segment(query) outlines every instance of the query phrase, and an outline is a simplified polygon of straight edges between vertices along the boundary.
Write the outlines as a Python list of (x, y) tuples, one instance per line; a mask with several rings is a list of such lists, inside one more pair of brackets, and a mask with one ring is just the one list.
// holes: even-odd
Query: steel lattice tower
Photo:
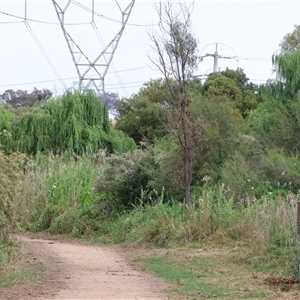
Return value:
[[(121, 13), (120, 29), (116, 34), (95, 59), (91, 60), (84, 53), (66, 29), (65, 24), (65, 15), (72, 1), (73, 0), (67, 0), (67, 3), (59, 5), (56, 0), (52, 0), (54, 6), (70, 53), (79, 78), (79, 92), (89, 88), (92, 84), (99, 95), (104, 95), (104, 80), (118, 45), (135, 2), (135, 0), (132, 0), (128, 6), (124, 9), (121, 8), (117, 1), (116, 2)], [(94, 9), (94, 0), (92, 0), (92, 7), (91, 11), (92, 15), (91, 25), (95, 26), (94, 17), (95, 12)], [(85, 86), (83, 82), (87, 82)]]

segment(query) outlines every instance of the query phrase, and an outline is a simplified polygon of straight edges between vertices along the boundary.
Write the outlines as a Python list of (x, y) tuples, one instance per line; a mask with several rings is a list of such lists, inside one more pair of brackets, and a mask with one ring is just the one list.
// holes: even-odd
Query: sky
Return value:
[[(217, 42), (219, 56), (231, 57), (231, 59), (219, 59), (219, 70), (242, 68), (251, 82), (262, 84), (275, 76), (272, 71), (271, 57), (279, 48), (279, 44), (285, 35), (292, 32), (295, 24), (300, 24), (300, 1), (207, 1), (195, 0), (192, 16), (192, 31), (198, 42), (199, 55), (214, 54)], [(40, 89), (47, 88), (56, 96), (63, 94), (66, 88), (77, 87), (78, 76), (54, 7), (52, 0), (0, 0), (0, 94), (9, 89), (31, 91), (35, 88)], [(159, 2), (136, 0), (105, 79), (105, 91), (116, 93), (121, 97), (129, 97), (139, 91), (143, 84), (153, 79), (161, 78), (162, 75), (149, 59), (149, 55), (155, 59), (157, 55), (151, 51), (151, 42), (148, 36), (149, 29), (159, 31), (159, 16), (155, 8)], [(92, 14), (82, 7), (92, 8), (92, 0), (72, 0), (65, 14), (66, 29), (75, 42), (79, 45), (85, 55), (92, 60), (102, 52), (103, 46), (108, 44), (115, 36), (120, 29), (121, 14), (120, 9), (125, 9), (131, 1), (112, 0), (108, 1), (94, 0), (94, 28), (92, 24)], [(213, 57), (207, 56), (200, 62), (194, 75), (204, 77), (213, 71)], [(69, 0), (56, 0), (62, 8)], [(27, 22), (23, 22), (26, 15)]]

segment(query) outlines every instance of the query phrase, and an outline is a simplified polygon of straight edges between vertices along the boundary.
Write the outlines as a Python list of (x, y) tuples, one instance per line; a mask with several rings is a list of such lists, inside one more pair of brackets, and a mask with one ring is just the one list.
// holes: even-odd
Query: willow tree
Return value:
[(276, 73), (277, 81), (281, 83), (281, 87), (280, 91), (283, 95), (291, 100), (293, 100), (299, 96), (298, 94), (300, 89), (300, 49), (292, 52), (278, 55), (273, 55), (272, 61), (275, 67)]
[[(195, 146), (195, 137), (198, 131), (195, 127), (189, 111), (191, 99), (188, 89), (188, 82), (192, 77), (193, 71), (196, 69), (198, 60), (197, 53), (197, 41), (191, 31), (191, 19), (192, 7), (182, 3), (175, 3), (171, 1), (162, 2), (158, 8), (157, 6), (157, 11), (160, 17), (160, 33), (150, 32), (149, 36), (152, 42), (152, 49), (157, 53), (157, 60), (150, 56), (150, 60), (157, 66), (163, 75), (170, 91), (172, 95), (173, 101), (169, 103), (168, 122), (172, 131), (177, 137), (182, 150), (183, 170), (183, 187), (185, 195), (185, 203), (187, 208), (190, 208), (191, 199), (190, 192), (192, 177), (191, 167), (193, 154)], [(173, 83), (174, 78), (177, 83), (175, 88)]]
[(300, 49), (297, 50), (273, 55), (272, 59), (276, 75), (276, 80), (269, 80), (267, 84), (261, 87), (261, 92), (265, 101), (259, 105), (257, 109), (251, 114), (247, 124), (247, 131), (251, 134), (265, 146), (263, 147), (272, 148), (276, 147), (284, 150), (288, 154), (294, 154), (298, 152), (300, 141), (299, 137), (300, 123), (300, 68)]
[(70, 94), (58, 99), (47, 102), (43, 108), (39, 107), (17, 109), (13, 110), (14, 114), (9, 114), (5, 108), (0, 108), (0, 143), (4, 150), (9, 153), (19, 151), (25, 153), (34, 155), (38, 152), (59, 154), (67, 152), (71, 154), (80, 155), (84, 153), (92, 153), (96, 152), (100, 149), (105, 149), (109, 152), (114, 153), (121, 153), (132, 150), (136, 148), (134, 141), (123, 133), (116, 130), (110, 124), (106, 105), (93, 94), (88, 92), (84, 94)]

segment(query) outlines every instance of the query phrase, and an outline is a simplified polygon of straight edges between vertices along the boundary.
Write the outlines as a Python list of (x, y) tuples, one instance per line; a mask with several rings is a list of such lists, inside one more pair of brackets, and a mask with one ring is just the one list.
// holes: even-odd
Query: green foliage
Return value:
[(257, 85), (256, 85), (251, 82), (249, 82), (249, 79), (244, 72), (244, 70), (240, 68), (235, 69), (237, 70), (231, 70), (233, 69), (226, 68), (226, 70), (220, 72), (220, 74), (233, 80), (234, 80), (235, 84), (239, 87), (242, 92), (248, 90), (252, 92), (258, 91), (256, 90), (258, 89)]
[(268, 100), (259, 105), (257, 109), (250, 115), (246, 125), (246, 132), (254, 136), (262, 145), (264, 147), (268, 149), (275, 148), (282, 148), (288, 155), (297, 153), (300, 145), (299, 135), (300, 129), (300, 101), (288, 101), (284, 103), (274, 100)]
[(289, 53), (282, 55), (273, 55), (272, 59), (273, 63), (276, 67), (277, 78), (284, 84), (283, 92), (285, 97), (292, 100), (296, 97), (298, 98), (298, 92), (300, 88), (300, 64), (299, 60), (300, 56), (300, 48), (299, 50)]
[[(151, 201), (152, 188), (149, 185), (150, 175), (147, 167), (151, 164), (151, 153), (147, 150), (134, 150), (136, 151), (124, 153), (123, 155), (111, 155), (105, 158), (106, 165), (103, 172), (94, 185), (94, 191), (99, 193), (101, 204), (106, 211), (116, 213), (122, 212), (124, 210), (130, 209), (144, 201)], [(147, 198), (143, 196), (147, 194)]]
[(3, 256), (9, 249), (8, 245), (11, 241), (11, 235), (18, 226), (18, 218), (17, 214), (18, 210), (18, 199), (22, 198), (22, 183), (26, 169), (26, 165), (25, 156), (21, 154), (17, 153), (7, 156), (0, 150), (0, 264), (3, 259)]
[(280, 49), (281, 53), (293, 52), (294, 51), (298, 50), (300, 47), (300, 25), (294, 25), (294, 29), (292, 33), (289, 33), (284, 36), (282, 41), (280, 43)]
[(284, 103), (290, 100), (296, 101), (299, 100), (300, 80), (300, 49), (290, 52), (278, 54), (272, 56), (272, 60), (276, 74), (276, 80), (269, 80), (261, 89), (262, 96), (267, 99), (275, 99)]
[(215, 73), (211, 74), (205, 82), (203, 86), (203, 94), (207, 96), (213, 96), (222, 98), (226, 98), (230, 99), (234, 109), (234, 114), (238, 121), (242, 122), (241, 115), (244, 119), (249, 115), (251, 111), (257, 107), (257, 100), (254, 92), (255, 90), (254, 86), (248, 83), (248, 79), (244, 73), (239, 69), (236, 71), (227, 69), (226, 71), (219, 73)]
[(11, 142), (12, 126), (14, 115), (11, 111), (7, 110), (3, 105), (0, 105), (0, 145), (5, 143), (8, 144)]
[(237, 139), (240, 129), (232, 112), (233, 110), (229, 101), (220, 100), (218, 97), (210, 97), (199, 97), (191, 103), (191, 110), (195, 116), (195, 120), (198, 117), (199, 130), (201, 130), (201, 137), (195, 147), (195, 156), (193, 160), (193, 169), (194, 179), (193, 184), (201, 182), (204, 176), (209, 176), (215, 181), (219, 180), (220, 168), (224, 163), (232, 154), (237, 145)]
[[(248, 205), (266, 195), (270, 195), (270, 197), (276, 197), (279, 195), (286, 195), (292, 192), (296, 194), (300, 188), (300, 167), (298, 161), (299, 160), (298, 155), (286, 156), (282, 150), (278, 149), (273, 149), (266, 152), (257, 153), (256, 155), (246, 157), (237, 152), (235, 154), (232, 158), (225, 163), (222, 169), (222, 181), (229, 190), (228, 194), (233, 197), (238, 204)], [(253, 146), (255, 146), (255, 140), (253, 140)]]
[(176, 137), (170, 135), (156, 142), (153, 148), (153, 159), (156, 167), (151, 169), (151, 179), (150, 184), (154, 189), (160, 193), (164, 190), (168, 201), (170, 197), (179, 201), (183, 198), (182, 186), (183, 188), (183, 173), (182, 175), (183, 162), (181, 158), (182, 156), (182, 150), (179, 145)]
[[(192, 140), (195, 154), (192, 160), (192, 169), (193, 179), (192, 184), (195, 186), (202, 186), (204, 182), (201, 180), (205, 177), (209, 177), (216, 183), (220, 178), (220, 169), (225, 162), (232, 154), (241, 141), (238, 141), (237, 137), (239, 129), (232, 114), (232, 108), (229, 102), (220, 102), (218, 98), (200, 97), (194, 98), (190, 105), (190, 110), (191, 118), (196, 121), (189, 126), (194, 126), (194, 131), (198, 130), (198, 134), (201, 134), (201, 138)], [(183, 196), (182, 189), (184, 185), (182, 171), (183, 166), (182, 155), (182, 150), (175, 136), (169, 135), (156, 142), (153, 148), (153, 159), (155, 163), (155, 167), (149, 167), (148, 170), (151, 175), (151, 179), (150, 183), (151, 187), (160, 192), (164, 188), (166, 192), (167, 198), (171, 197), (174, 199), (181, 200)]]
[(39, 154), (37, 161), (32, 161), (31, 166), (27, 176), (31, 183), (32, 192), (35, 196), (31, 204), (31, 214), (25, 217), (23, 225), (29, 229), (35, 231), (42, 231), (46, 230), (55, 234), (70, 234), (77, 237), (84, 235), (88, 236), (98, 229), (97, 224), (101, 218), (100, 213), (96, 204), (96, 196), (93, 192), (92, 186), (95, 180), (101, 171), (100, 167), (103, 162), (103, 156), (100, 152), (98, 156), (91, 157), (83, 156), (75, 160), (71, 157), (57, 156), (52, 156), (46, 157)]
[[(84, 153), (94, 153), (101, 149), (105, 149), (113, 153), (122, 153), (136, 148), (134, 141), (122, 133), (113, 129), (109, 122), (107, 109), (105, 104), (90, 91), (85, 94), (69, 94), (61, 98), (47, 102), (43, 108), (37, 107), (15, 111), (15, 117), (9, 128), (9, 137), (3, 134), (0, 138), (4, 151), (9, 152), (20, 151), (24, 153), (36, 155), (38, 152), (60, 154), (67, 152), (71, 154), (80, 155)], [(4, 116), (9, 114), (5, 110), (1, 109), (0, 114)], [(7, 115), (3, 120), (8, 120)], [(4, 124), (2, 127), (9, 126)]]
[(39, 105), (44, 102), (50, 99), (52, 95), (51, 91), (47, 89), (37, 90), (39, 89), (34, 88), (34, 89), (30, 94), (26, 91), (20, 90), (15, 91), (11, 89), (6, 90), (1, 96), (0, 94), (0, 101), (1, 101), (8, 107), (18, 108), (19, 107), (31, 107), (35, 105)]
[(171, 100), (170, 92), (168, 90), (165, 82), (160, 79), (158, 80), (154, 80), (150, 82), (135, 95), (128, 99), (123, 99), (118, 102), (118, 107), (119, 117), (116, 124), (116, 129), (122, 130), (138, 144), (144, 139), (146, 139), (152, 143), (157, 139), (162, 137), (167, 133), (166, 126), (166, 106)]
[[(197, 67), (198, 61), (199, 59), (197, 55), (197, 41), (195, 37), (191, 31), (191, 23), (189, 18), (186, 14), (186, 20), (180, 20), (178, 16), (180, 13), (176, 17), (167, 14), (166, 18), (170, 18), (167, 22), (170, 28), (165, 28), (166, 35), (163, 41), (164, 47), (169, 58), (170, 58), (172, 67), (170, 66), (175, 72), (173, 74), (178, 81), (190, 79), (194, 71)], [(177, 66), (182, 66), (184, 70), (179, 71), (174, 68)], [(184, 79), (179, 76), (184, 75)], [(182, 71), (184, 74), (180, 74)]]

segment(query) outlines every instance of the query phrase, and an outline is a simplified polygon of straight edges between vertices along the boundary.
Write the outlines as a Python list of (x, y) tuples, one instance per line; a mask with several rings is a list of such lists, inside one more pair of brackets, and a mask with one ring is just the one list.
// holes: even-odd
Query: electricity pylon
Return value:
[[(104, 48), (98, 56), (94, 60), (90, 60), (84, 53), (66, 29), (65, 24), (65, 14), (70, 5), (73, 0), (67, 0), (67, 2), (62, 8), (63, 4), (59, 5), (56, 0), (52, 0), (54, 6), (65, 38), (75, 66), (79, 79), (79, 91), (86, 89), (93, 85), (99, 95), (100, 96), (104, 96), (104, 80), (120, 40), (134, 4), (136, 0), (132, 0), (128, 6), (123, 10), (116, 1), (117, 4), (121, 13), (120, 29), (108, 44)], [(92, 0), (92, 7), (91, 11), (92, 17), (91, 25), (95, 26), (94, 17), (95, 13), (94, 8), (94, 0)], [(84, 81), (88, 82), (84, 86)]]

